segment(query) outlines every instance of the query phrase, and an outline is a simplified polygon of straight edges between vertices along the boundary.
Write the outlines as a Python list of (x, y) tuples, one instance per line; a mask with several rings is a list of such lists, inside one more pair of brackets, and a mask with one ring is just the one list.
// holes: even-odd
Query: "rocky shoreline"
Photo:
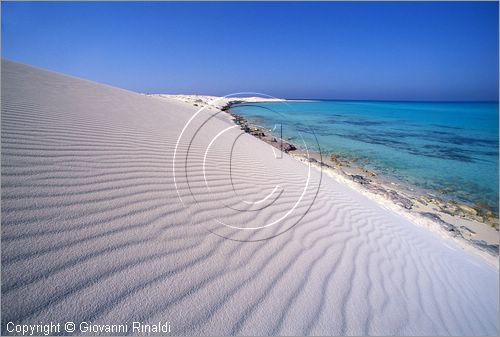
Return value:
[(256, 137), (278, 149), (283, 151), (286, 153), (297, 150), (297, 147), (293, 144), (289, 142), (278, 137), (273, 136), (270, 130), (260, 127), (253, 125), (244, 118), (236, 114), (230, 110), (231, 105), (242, 103), (244, 103), (240, 101), (230, 102), (220, 110), (225, 111), (231, 115), (235, 124), (239, 125), (242, 130)]
[[(466, 240), (477, 248), (495, 256), (499, 255), (498, 233), (499, 225), (498, 215), (483, 207), (478, 206), (474, 207), (452, 200), (446, 201), (433, 194), (413, 191), (404, 191), (400, 184), (384, 180), (377, 173), (356, 165), (351, 161), (334, 153), (324, 156), (320, 154), (307, 154), (303, 152), (294, 144), (288, 140), (284, 140), (274, 136), (270, 130), (253, 124), (243, 117), (231, 111), (232, 106), (247, 102), (246, 100), (232, 100), (220, 108), (231, 116), (232, 120), (245, 132), (261, 140), (303, 162), (309, 162), (322, 169), (330, 171), (362, 187), (365, 192), (383, 197), (399, 207), (412, 214), (431, 221), (439, 225), (444, 232), (455, 238)], [(479, 234), (481, 225), (490, 227), (489, 239)], [(491, 238), (493, 229), (496, 238)], [(390, 185), (396, 185), (395, 189)]]

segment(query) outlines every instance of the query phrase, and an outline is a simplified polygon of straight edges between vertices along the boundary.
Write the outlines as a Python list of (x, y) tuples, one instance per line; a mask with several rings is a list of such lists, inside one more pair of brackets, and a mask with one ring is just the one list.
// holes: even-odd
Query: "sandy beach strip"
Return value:
[(7, 335), (6, 323), (31, 324), (43, 321), (108, 324), (138, 321), (147, 323), (170, 322), (173, 334), (248, 335), (287, 334), (327, 335), (331, 334), (498, 335), (498, 264), (381, 205), (338, 180), (284, 154), (278, 159), (269, 145), (241, 131), (225, 113), (167, 97), (153, 97), (2, 60), (2, 335)]

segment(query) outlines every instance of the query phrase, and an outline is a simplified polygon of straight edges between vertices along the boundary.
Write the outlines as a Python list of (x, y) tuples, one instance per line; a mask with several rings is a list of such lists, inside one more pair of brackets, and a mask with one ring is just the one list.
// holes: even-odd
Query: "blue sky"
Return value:
[(419, 3), (390, 2), (372, 3), (362, 2), (296, 3), (157, 3), (12, 3), (2, 2), (2, 57), (140, 92), (189, 93), (222, 95), (242, 91), (255, 91), (281, 97), (307, 98), (415, 100), (498, 100), (498, 3), (429, 2)]

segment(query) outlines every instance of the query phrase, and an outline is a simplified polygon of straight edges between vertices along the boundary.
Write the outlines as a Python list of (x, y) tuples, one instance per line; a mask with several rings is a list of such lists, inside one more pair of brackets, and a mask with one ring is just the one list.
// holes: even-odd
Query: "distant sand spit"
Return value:
[[(234, 127), (228, 116), (170, 98), (151, 97), (2, 60), (2, 335), (8, 322), (25, 323), (83, 321), (98, 324), (121, 324), (134, 321), (154, 323), (170, 321), (173, 334), (313, 334), (384, 334), (497, 335), (499, 307), (498, 266), (384, 208), (354, 190), (286, 155), (276, 160), (270, 146)], [(258, 230), (251, 229), (272, 222), (277, 224)], [(310, 184), (303, 188), (308, 176)]]

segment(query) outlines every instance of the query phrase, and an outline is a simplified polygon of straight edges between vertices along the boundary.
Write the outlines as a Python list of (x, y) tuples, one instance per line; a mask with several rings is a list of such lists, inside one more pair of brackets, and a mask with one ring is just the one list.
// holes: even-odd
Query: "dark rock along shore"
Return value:
[(220, 110), (226, 111), (232, 116), (235, 123), (240, 126), (242, 130), (260, 139), (278, 149), (283, 151), (287, 153), (297, 150), (297, 148), (295, 145), (280, 138), (274, 137), (269, 130), (264, 128), (258, 127), (249, 123), (245, 118), (238, 115), (231, 111), (230, 108), (233, 105), (243, 103), (242, 101), (231, 101), (227, 105)]

